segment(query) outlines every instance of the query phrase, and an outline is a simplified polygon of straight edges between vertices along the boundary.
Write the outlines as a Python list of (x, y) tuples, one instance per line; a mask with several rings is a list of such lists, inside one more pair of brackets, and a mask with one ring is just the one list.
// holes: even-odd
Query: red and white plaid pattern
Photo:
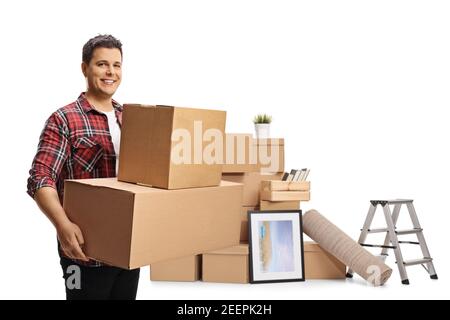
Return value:
[[(47, 186), (57, 190), (61, 203), (63, 203), (64, 187), (64, 179), (104, 178), (116, 176), (116, 157), (109, 130), (107, 116), (94, 109), (87, 100), (83, 92), (76, 101), (54, 112), (47, 121), (40, 137), (38, 149), (33, 161), (28, 180), (27, 189), (28, 194), (34, 198), (35, 192), (40, 188)], [(122, 106), (113, 100), (113, 106), (120, 127), (122, 122)], [(77, 263), (90, 266), (100, 266), (103, 264), (92, 260), (87, 263), (75, 259)]]

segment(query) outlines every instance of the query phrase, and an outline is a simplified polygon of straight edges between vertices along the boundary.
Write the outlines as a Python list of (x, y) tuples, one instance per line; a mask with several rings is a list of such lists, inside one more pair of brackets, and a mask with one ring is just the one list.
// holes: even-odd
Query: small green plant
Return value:
[(255, 116), (253, 120), (254, 124), (270, 124), (272, 121), (272, 117), (266, 114), (259, 114)]

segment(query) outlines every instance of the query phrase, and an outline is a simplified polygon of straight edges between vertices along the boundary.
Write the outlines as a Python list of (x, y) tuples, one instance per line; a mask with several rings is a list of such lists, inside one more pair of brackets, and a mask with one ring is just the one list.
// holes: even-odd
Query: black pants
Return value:
[(140, 269), (128, 270), (108, 266), (96, 267), (90, 267), (79, 265), (67, 258), (61, 257), (60, 263), (62, 267), (65, 284), (67, 300), (135, 300), (138, 286)]

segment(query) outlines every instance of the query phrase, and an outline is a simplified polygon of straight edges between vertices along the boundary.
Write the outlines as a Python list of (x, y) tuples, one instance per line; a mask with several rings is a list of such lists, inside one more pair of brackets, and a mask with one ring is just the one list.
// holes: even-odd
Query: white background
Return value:
[(302, 209), (315, 208), (353, 237), (357, 239), (371, 198), (413, 198), (440, 279), (433, 282), (420, 266), (408, 268), (411, 286), (402, 286), (392, 256), (387, 262), (394, 270), (393, 278), (382, 288), (369, 287), (360, 277), (345, 281), (316, 281), (263, 285), (245, 285), (194, 283), (150, 283), (148, 268), (143, 268), (138, 299), (191, 298), (253, 299), (376, 298), (448, 298), (449, 268), (449, 134), (448, 117), (450, 77), (450, 4), (446, 1), (381, 1), (281, 1), (194, 1), (30, 1), (0, 1), (1, 69), (0, 85), (2, 106), (0, 167), (2, 171), (0, 233), (1, 258), (0, 267), (0, 299), (61, 299), (65, 297), (61, 270), (57, 259), (55, 230), (25, 192), (28, 173), (44, 121), (54, 110), (75, 100), (86, 86), (80, 70), (82, 44), (99, 33), (112, 33), (124, 43), (124, 79), (115, 97), (120, 102), (156, 103), (227, 110), (227, 132), (253, 132), (252, 118), (256, 113), (267, 112), (273, 116), (272, 136), (286, 138), (287, 168), (311, 167), (312, 198)]

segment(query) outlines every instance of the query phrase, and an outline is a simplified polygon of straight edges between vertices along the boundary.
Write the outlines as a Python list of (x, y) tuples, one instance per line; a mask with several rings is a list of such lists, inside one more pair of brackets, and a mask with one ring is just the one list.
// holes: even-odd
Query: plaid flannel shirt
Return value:
[[(39, 141), (37, 152), (32, 163), (27, 185), (27, 193), (33, 198), (38, 189), (44, 187), (51, 187), (57, 190), (61, 204), (63, 204), (64, 186), (64, 179), (108, 178), (116, 176), (116, 157), (109, 130), (107, 116), (94, 109), (87, 100), (83, 92), (76, 101), (54, 112), (46, 122)], [(122, 118), (122, 106), (113, 100), (113, 105), (119, 126), (121, 126)], [(92, 260), (85, 262), (78, 260), (73, 260), (80, 264), (88, 266), (102, 266), (100, 262)], [(58, 243), (59, 255), (64, 255)]]

